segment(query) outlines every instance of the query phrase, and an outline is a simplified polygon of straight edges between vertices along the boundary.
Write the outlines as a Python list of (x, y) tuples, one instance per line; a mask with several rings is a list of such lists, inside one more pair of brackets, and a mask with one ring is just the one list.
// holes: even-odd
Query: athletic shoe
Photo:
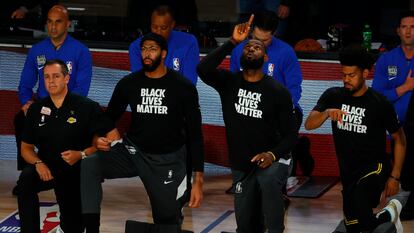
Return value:
[(391, 218), (391, 222), (394, 223), (397, 230), (397, 232), (395, 233), (403, 233), (403, 227), (400, 220), (400, 215), (402, 207), (402, 204), (397, 199), (394, 199), (390, 200), (384, 210), (387, 210), (390, 214)]

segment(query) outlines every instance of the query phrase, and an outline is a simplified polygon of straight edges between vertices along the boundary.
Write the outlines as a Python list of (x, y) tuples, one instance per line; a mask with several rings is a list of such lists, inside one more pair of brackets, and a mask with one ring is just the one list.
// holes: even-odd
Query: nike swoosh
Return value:
[(39, 123), (39, 127), (41, 127), (45, 125), (47, 123)]
[(164, 184), (168, 184), (174, 182), (172, 181), (164, 181)]
[(38, 70), (40, 70), (44, 68), (44, 66), (40, 67), (38, 67)]
[(395, 76), (393, 77), (388, 78), (389, 81), (395, 79), (397, 77)]

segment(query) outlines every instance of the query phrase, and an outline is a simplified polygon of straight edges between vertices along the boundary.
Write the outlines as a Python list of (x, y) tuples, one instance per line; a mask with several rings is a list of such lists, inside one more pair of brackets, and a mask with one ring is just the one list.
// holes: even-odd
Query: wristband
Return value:
[(81, 154), (81, 158), (82, 160), (86, 158), (87, 156), (85, 152), (86, 151), (81, 151), (80, 154)]
[(269, 151), (266, 153), (270, 153), (268, 154), (272, 155), (273, 159), (273, 161), (276, 161), (276, 157), (273, 152)]
[(36, 165), (44, 162), (40, 160), (36, 160), (34, 163), (34, 165)]
[(400, 178), (395, 177), (391, 175), (389, 177), (399, 182), (400, 182)]

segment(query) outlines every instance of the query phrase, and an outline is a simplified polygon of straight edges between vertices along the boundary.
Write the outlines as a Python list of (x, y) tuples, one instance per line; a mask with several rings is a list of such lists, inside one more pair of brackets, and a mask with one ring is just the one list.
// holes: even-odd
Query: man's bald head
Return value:
[(68, 21), (69, 19), (69, 14), (67, 10), (64, 6), (60, 5), (55, 5), (49, 10), (48, 15), (52, 12), (56, 12), (62, 14)]

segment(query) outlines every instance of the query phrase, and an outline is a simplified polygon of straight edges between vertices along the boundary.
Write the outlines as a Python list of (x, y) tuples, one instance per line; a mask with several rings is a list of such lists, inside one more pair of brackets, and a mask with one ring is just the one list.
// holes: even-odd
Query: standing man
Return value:
[[(22, 170), (25, 164), (20, 154), (20, 146), (21, 136), (25, 115), (30, 105), (35, 101), (46, 97), (48, 94), (43, 81), (43, 68), (47, 60), (54, 59), (59, 59), (64, 61), (68, 68), (70, 79), (68, 85), (69, 91), (83, 96), (87, 96), (91, 82), (92, 72), (92, 62), (91, 55), (88, 48), (68, 35), (68, 29), (70, 25), (69, 16), (67, 11), (62, 5), (55, 5), (48, 11), (47, 22), (48, 38), (34, 45), (30, 50), (27, 56), (22, 72), (18, 89), (18, 94), (22, 109), (15, 117), (14, 121), (16, 136), (18, 166), (18, 170)], [(38, 82), (38, 87), (36, 93), (32, 91)]]
[(241, 22), (245, 22), (251, 14), (256, 14), (260, 12), (266, 11), (270, 11), (275, 13), (275, 14), (281, 21), (279, 25), (276, 25), (277, 31), (277, 36), (283, 36), (286, 31), (287, 27), (287, 23), (286, 19), (290, 16), (290, 8), (293, 0), (257, 0), (253, 1), (249, 0), (239, 0), (239, 9), (240, 13), (239, 18)]
[[(169, 6), (161, 5), (154, 10), (151, 17), (151, 31), (162, 36), (168, 43), (168, 51), (167, 56), (165, 59), (165, 66), (178, 72), (189, 80), (196, 86), (197, 80), (196, 65), (198, 64), (200, 55), (198, 43), (195, 37), (190, 34), (173, 30), (175, 26), (174, 14)], [(131, 69), (132, 73), (140, 70), (143, 66), (141, 59), (140, 45), (142, 37), (131, 43), (129, 50), (129, 54)]]
[(44, 87), (49, 95), (41, 100), (34, 103), (28, 108), (22, 139), (21, 152), (23, 157), (28, 164), (21, 172), (18, 183), (20, 192), (18, 196), (18, 207), (22, 233), (40, 233), (39, 199), (38, 192), (53, 188), (60, 211), (60, 227), (64, 232), (77, 233), (83, 232), (80, 192), (80, 164), (82, 159), (96, 151), (91, 145), (94, 134), (105, 134), (113, 127), (104, 120), (104, 115), (99, 104), (79, 95), (69, 92), (68, 83), (70, 83), (69, 71), (66, 63), (60, 60), (48, 60), (43, 65)]
[(81, 179), (82, 204), (87, 233), (99, 232), (100, 206), (102, 198), (102, 188), (101, 183), (104, 178), (108, 179), (139, 176), (144, 184), (151, 203), (153, 219), (156, 225), (175, 225), (174, 233), (180, 232), (182, 220), (182, 208), (188, 200), (190, 190), (187, 186), (187, 157), (191, 158), (193, 170), (195, 174), (191, 191), (189, 206), (195, 208), (200, 206), (202, 198), (203, 170), (204, 166), (203, 143), (201, 128), (201, 114), (199, 108), (197, 91), (194, 85), (178, 73), (167, 68), (164, 63), (167, 56), (168, 46), (164, 37), (154, 33), (149, 33), (141, 38), (140, 42), (141, 60), (143, 67), (140, 71), (131, 73), (119, 81), (115, 88), (106, 112), (109, 117), (115, 122), (119, 119), (129, 104), (132, 114), (131, 125), (123, 140), (113, 140), (113, 138), (98, 138), (98, 147), (101, 151), (83, 161)]
[[(393, 104), (400, 121), (403, 126), (406, 137), (407, 145), (414, 145), (414, 101), (412, 93), (414, 86), (413, 70), (414, 66), (414, 11), (406, 11), (401, 13), (399, 20), (399, 25), (397, 29), (397, 34), (399, 35), (401, 42), (400, 46), (382, 55), (378, 60), (376, 64), (375, 73), (372, 87), (387, 97)], [(401, 215), (401, 219), (406, 220), (414, 219), (414, 153), (413, 146), (407, 146), (406, 155), (404, 166), (402, 170), (401, 178), (402, 188), (411, 191), (406, 204), (403, 209)]]
[[(381, 197), (385, 198), (396, 194), (399, 190), (399, 183), (401, 171), (403, 164), (406, 144), (404, 133), (399, 124), (397, 116), (390, 102), (383, 96), (372, 89), (367, 87), (365, 81), (373, 64), (371, 56), (361, 48), (357, 49), (348, 49), (340, 53), (340, 62), (342, 66), (342, 76), (344, 87), (336, 87), (330, 88), (324, 92), (305, 122), (305, 129), (310, 130), (318, 128), (327, 120), (331, 119), (333, 135), (343, 188), (342, 193), (346, 232), (350, 233), (371, 232), (380, 224), (391, 220), (395, 225), (398, 233), (402, 233), (403, 229), (399, 217), (401, 209), (401, 203), (393, 198), (379, 215), (374, 215), (372, 209), (378, 205)], [(394, 159), (392, 164), (386, 152), (386, 144), (387, 130), (395, 141), (394, 154)]]
[(297, 139), (297, 132), (293, 110), (293, 104), (289, 91), (271, 77), (262, 73), (262, 67), (268, 58), (265, 45), (261, 40), (251, 39), (244, 44), (241, 60), (243, 70), (236, 73), (216, 69), (223, 60), (234, 48), (238, 44), (247, 38), (253, 19), (253, 15), (247, 23), (236, 25), (231, 40), (215, 50), (202, 60), (198, 66), (198, 74), (203, 81), (217, 90), (220, 94), (229, 150), (230, 163), (232, 168), (233, 184), (235, 188), (235, 211), (237, 226), (237, 232), (241, 233), (262, 232), (267, 228), (269, 233), (284, 232), (284, 205), (282, 195), (282, 188), (286, 181), (291, 164), (290, 151)]

